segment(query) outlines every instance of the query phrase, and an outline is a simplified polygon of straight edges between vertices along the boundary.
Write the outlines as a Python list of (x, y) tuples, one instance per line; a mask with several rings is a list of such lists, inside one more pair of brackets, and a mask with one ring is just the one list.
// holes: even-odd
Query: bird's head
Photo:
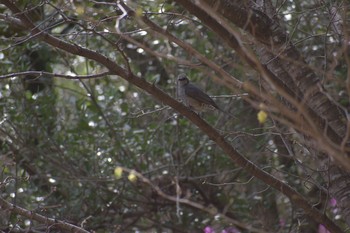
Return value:
[(179, 85), (182, 86), (183, 86), (189, 83), (189, 78), (188, 80), (187, 76), (183, 73), (179, 75), (177, 79)]

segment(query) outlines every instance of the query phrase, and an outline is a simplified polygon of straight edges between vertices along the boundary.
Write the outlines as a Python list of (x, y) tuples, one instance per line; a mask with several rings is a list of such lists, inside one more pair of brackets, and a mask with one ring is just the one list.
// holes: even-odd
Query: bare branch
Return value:
[(35, 213), (34, 212), (14, 205), (10, 203), (2, 198), (0, 198), (0, 206), (2, 210), (12, 211), (11, 212), (22, 216), (27, 218), (31, 220), (34, 220), (47, 225), (47, 226), (51, 228), (52, 227), (57, 228), (65, 232), (84, 233), (88, 233), (90, 232), (82, 228), (66, 222), (59, 220), (51, 218), (46, 217), (42, 215)]
[(112, 74), (109, 71), (100, 73), (101, 74), (82, 75), (72, 76), (74, 75), (66, 75), (54, 73), (52, 73), (44, 71), (25, 71), (23, 72), (17, 72), (4, 75), (0, 75), (0, 79), (6, 79), (20, 76), (24, 76), (28, 75), (39, 76), (36, 78), (40, 78), (42, 76), (52, 77), (56, 77), (60, 78), (77, 80), (86, 79), (90, 79), (102, 77)]
[[(164, 193), (160, 187), (155, 185), (152, 181), (144, 176), (140, 173), (134, 170), (123, 167), (122, 168), (123, 170), (129, 173), (131, 173), (135, 175), (140, 181), (146, 184), (152, 188), (158, 195), (165, 199), (173, 202), (178, 203), (195, 208), (196, 209), (206, 212), (214, 216), (217, 216), (222, 218), (236, 225), (237, 226), (247, 230), (251, 232), (263, 233), (267, 233), (266, 231), (252, 227), (251, 224), (246, 224), (236, 220), (236, 219), (231, 218), (223, 213), (221, 213), (213, 206), (205, 206), (199, 203), (192, 201), (189, 199), (185, 198), (181, 198), (178, 196), (172, 196), (165, 193)], [(180, 187), (176, 185), (178, 190)], [(181, 192), (181, 189), (180, 191), (177, 192)]]

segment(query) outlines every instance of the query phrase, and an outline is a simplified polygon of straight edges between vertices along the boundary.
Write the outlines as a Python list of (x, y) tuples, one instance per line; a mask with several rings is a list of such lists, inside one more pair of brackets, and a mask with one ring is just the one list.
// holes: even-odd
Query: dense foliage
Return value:
[[(8, 17), (18, 17), (5, 1), (0, 1), (0, 79), (0, 128), (1, 198), (27, 210), (95, 232), (326, 232), (323, 226), (287, 197), (237, 164), (206, 134), (184, 116), (129, 81), (122, 75), (115, 75), (103, 64), (45, 42), (45, 38), (12, 21)], [(215, 101), (225, 112), (208, 112), (199, 115), (212, 126), (241, 154), (264, 171), (294, 188), (316, 208), (343, 229), (348, 227), (342, 210), (350, 205), (346, 199), (342, 208), (337, 208), (337, 197), (330, 192), (329, 167), (339, 161), (318, 145), (322, 142), (312, 133), (306, 135), (308, 124), (298, 124), (301, 109), (291, 105), (290, 112), (282, 110), (265, 96), (276, 97), (285, 106), (289, 105), (288, 100), (274, 84), (266, 80), (262, 71), (256, 69), (211, 28), (178, 1), (149, 0), (145, 1), (126, 1), (125, 5), (116, 1), (23, 1), (13, 3), (41, 30), (63, 41), (104, 55), (121, 67), (157, 87), (176, 99), (176, 76), (185, 72), (191, 80), (211, 95)], [(288, 1), (242, 1), (241, 6), (259, 11), (286, 31), (287, 40), (303, 57), (306, 63), (299, 62), (301, 69), (307, 64), (317, 77), (329, 99), (345, 112), (349, 109), (349, 32), (346, 26), (349, 22), (349, 4), (345, 1)], [(2, 207), (0, 211), (0, 229), (6, 232), (63, 232), (60, 228), (24, 216)], [(229, 21), (225, 23), (240, 36), (241, 43), (265, 65), (269, 66), (271, 61), (264, 61), (264, 44), (238, 23)], [(242, 85), (229, 85), (215, 67), (226, 73)], [(208, 14), (214, 17), (221, 6), (214, 6)], [(174, 42), (171, 36), (175, 36), (192, 50)], [(337, 148), (348, 146), (346, 142), (334, 142)], [(256, 88), (257, 92), (245, 87), (248, 83)], [(322, 127), (320, 136), (327, 136)], [(293, 60), (285, 56), (283, 61)]]

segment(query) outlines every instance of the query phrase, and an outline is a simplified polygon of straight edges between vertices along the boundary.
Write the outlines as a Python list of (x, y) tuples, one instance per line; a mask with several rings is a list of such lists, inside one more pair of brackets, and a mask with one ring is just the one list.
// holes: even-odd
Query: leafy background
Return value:
[[(292, 205), (288, 198), (250, 175), (231, 161), (219, 147), (183, 116), (118, 76), (108, 75), (86, 79), (67, 79), (44, 74), (40, 75), (29, 74), (0, 80), (1, 139), (1, 197), (17, 205), (44, 215), (71, 223), (96, 232), (250, 232), (247, 226), (271, 232), (320, 232), (320, 226), (305, 216), (304, 212)], [(211, 112), (200, 115), (223, 134), (235, 149), (262, 169), (290, 185), (341, 225), (346, 227), (339, 209), (329, 204), (331, 197), (327, 195), (327, 181), (312, 150), (304, 145), (305, 138), (292, 129), (269, 118), (264, 122), (259, 122), (257, 116), (259, 109), (253, 108), (260, 104), (259, 98), (251, 98), (255, 105), (244, 99), (247, 94), (244, 90), (222, 85), (215, 78), (216, 74), (186, 50), (150, 29), (137, 18), (144, 14), (155, 23), (190, 45), (201, 54), (240, 81), (250, 81), (259, 86), (264, 86), (258, 73), (249, 66), (213, 32), (174, 1), (126, 1), (136, 13), (136, 18), (129, 17), (121, 18), (122, 12), (113, 1), (35, 1), (16, 1), (17, 6), (28, 11), (33, 22), (57, 37), (101, 53), (138, 76), (156, 85), (176, 99), (176, 76), (184, 71), (193, 82), (215, 97), (215, 102), (231, 114)], [(342, 107), (349, 109), (349, 91), (346, 87), (349, 56), (341, 56), (343, 49), (339, 35), (331, 28), (330, 9), (335, 5), (345, 20), (349, 13), (346, 1), (270, 1), (274, 8), (279, 10), (275, 16), (290, 35), (289, 39), (305, 57), (311, 67), (318, 75), (328, 94)], [(0, 74), (29, 71), (43, 71), (75, 77), (106, 72), (106, 67), (86, 58), (66, 53), (29, 36), (27, 31), (0, 21), (1, 51)], [(57, 232), (46, 225), (4, 210), (1, 213), (0, 227), (3, 231), (30, 232)], [(185, 198), (204, 207), (199, 209), (162, 198), (152, 187), (140, 179), (130, 180), (126, 169), (120, 178), (115, 176), (114, 169), (119, 166), (135, 170), (169, 196)], [(249, 46), (253, 38), (241, 30), (245, 43)], [(225, 217), (208, 213), (209, 209), (218, 209)], [(0, 14), (11, 13), (4, 5), (0, 5)], [(286, 151), (284, 139), (288, 141), (290, 151)], [(237, 225), (232, 219), (243, 224)], [(259, 48), (251, 44), (253, 50)]]

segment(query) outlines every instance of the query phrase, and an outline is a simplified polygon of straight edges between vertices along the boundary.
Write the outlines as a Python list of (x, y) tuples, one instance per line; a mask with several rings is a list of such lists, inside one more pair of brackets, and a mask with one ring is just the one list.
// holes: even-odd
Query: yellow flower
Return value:
[(137, 8), (136, 11), (136, 15), (137, 17), (141, 17), (143, 15), (143, 11), (142, 8)]
[(122, 176), (123, 171), (122, 167), (116, 167), (114, 170), (114, 174), (116, 178), (116, 179), (120, 179)]
[(135, 182), (137, 179), (137, 177), (133, 171), (132, 170), (128, 176), (128, 180), (131, 182)]
[(266, 122), (267, 116), (268, 116), (266, 112), (262, 110), (260, 110), (257, 115), (258, 120), (260, 124), (264, 124)]

